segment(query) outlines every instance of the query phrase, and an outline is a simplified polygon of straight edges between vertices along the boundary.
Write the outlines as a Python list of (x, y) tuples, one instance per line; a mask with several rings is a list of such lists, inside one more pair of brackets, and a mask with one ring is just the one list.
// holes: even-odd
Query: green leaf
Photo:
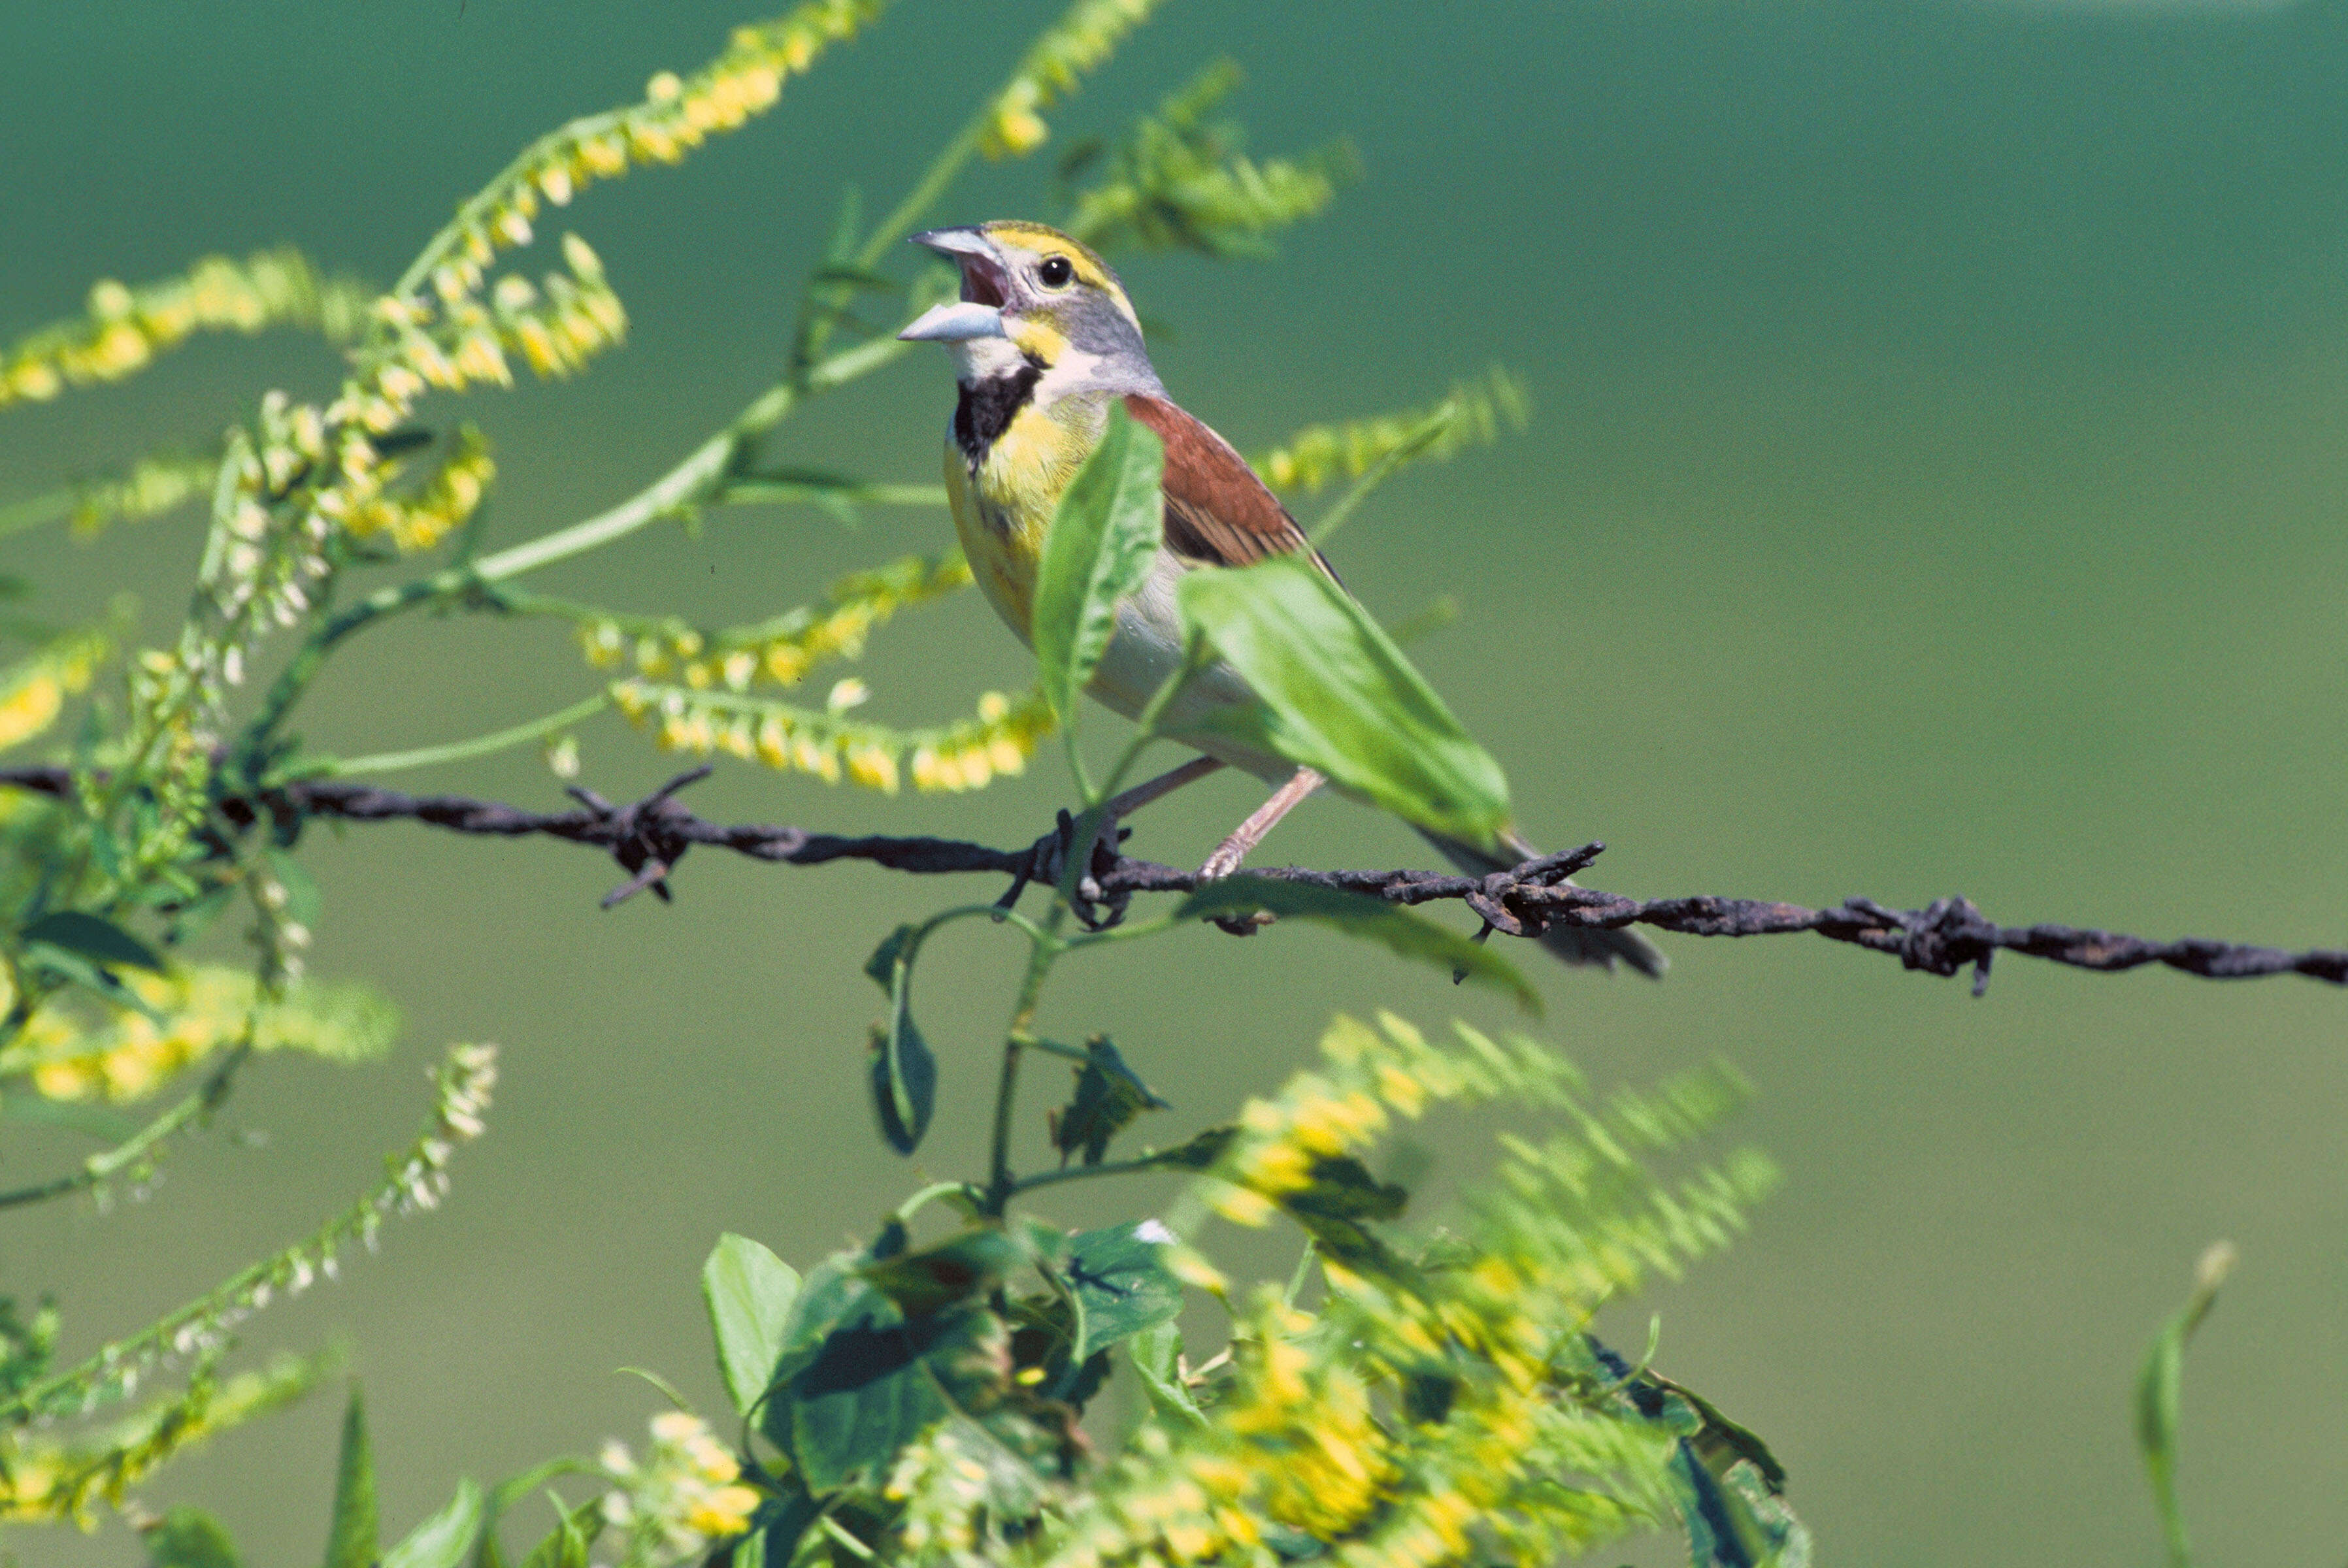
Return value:
[(1450, 973), (1509, 991), (1529, 1013), (1542, 1010), (1539, 995), (1512, 964), (1478, 943), (1425, 918), (1375, 898), (1347, 890), (1241, 874), (1209, 884), (1188, 896), (1177, 911), (1178, 918), (1209, 918), (1243, 915), (1258, 910), (1314, 921), (1354, 937), (1377, 941), (1397, 955), (1434, 965)]
[(1359, 1271), (1373, 1270), (1392, 1278), (1412, 1271), (1367, 1225), (1371, 1223), (1397, 1219), (1406, 1206), (1409, 1192), (1399, 1184), (1379, 1182), (1359, 1160), (1347, 1154), (1317, 1158), (1312, 1164), (1306, 1186), (1282, 1193), (1276, 1201), (1313, 1238), (1320, 1250)]
[(883, 941), (866, 965), (866, 971), (891, 994), (891, 1010), (886, 1027), (875, 1026), (872, 1034), (871, 1085), (884, 1141), (900, 1154), (911, 1155), (924, 1134), (934, 1112), (937, 1069), (935, 1058), (915, 1025), (910, 1012), (910, 978), (919, 942), (917, 927), (901, 926)]
[(474, 1545), (483, 1523), (484, 1496), (469, 1477), (459, 1481), (455, 1496), (443, 1510), (428, 1518), (380, 1558), (380, 1568), (458, 1568)]
[(1086, 1041), (1087, 1062), (1076, 1071), (1074, 1095), (1066, 1108), (1050, 1113), (1049, 1127), (1053, 1145), (1066, 1157), (1081, 1150), (1085, 1165), (1097, 1165), (1102, 1161), (1110, 1139), (1146, 1110), (1169, 1108), (1127, 1065), (1114, 1045), (1106, 1036), (1096, 1036)]
[(1179, 1327), (1169, 1319), (1137, 1332), (1128, 1341), (1128, 1357), (1150, 1404), (1159, 1415), (1200, 1426), (1208, 1424), (1206, 1416), (1179, 1376), (1179, 1359), (1183, 1341)]
[(900, 1450), (952, 1411), (945, 1390), (971, 1379), (963, 1363), (1003, 1353), (1000, 1322), (984, 1310), (963, 1308), (909, 1319), (891, 1298), (861, 1276), (862, 1258), (843, 1253), (810, 1271), (795, 1307), (786, 1350), (776, 1372), (780, 1392), (768, 1404), (760, 1430), (791, 1457), (810, 1493), (819, 1498), (848, 1485), (878, 1485)]
[(1060, 1271), (1083, 1307), (1077, 1340), (1070, 1353), (1072, 1361), (1082, 1362), (1099, 1350), (1177, 1317), (1182, 1307), (1182, 1286), (1164, 1264), (1164, 1253), (1174, 1238), (1162, 1224), (1153, 1220), (1088, 1231), (1073, 1237)]
[(711, 1321), (718, 1364), (737, 1413), (747, 1418), (767, 1389), (783, 1347), (783, 1335), (800, 1286), (799, 1276), (762, 1244), (728, 1232), (722, 1235), (703, 1266), (703, 1296)]
[(20, 936), (25, 942), (40, 942), (75, 953), (101, 965), (124, 965), (162, 973), (164, 962), (147, 944), (112, 922), (84, 912), (67, 910), (48, 914), (24, 928)]
[(1261, 702), (1212, 712), (1200, 723), (1217, 732), (1318, 771), (1340, 787), (1432, 831), (1489, 848), (1509, 819), (1508, 784), (1496, 760), (1471, 738), (1394, 642), (1348, 594), (1308, 559), (1282, 555), (1245, 569), (1190, 572), (1178, 588), (1182, 615), (1247, 682)]
[(149, 1568), (241, 1568), (241, 1561), (225, 1529), (209, 1513), (190, 1507), (175, 1507), (167, 1512), (160, 1522), (144, 1533)]
[(911, 923), (899, 925), (876, 948), (863, 967), (863, 971), (886, 994), (893, 995), (894, 977), (899, 959), (906, 954), (908, 945), (916, 938), (918, 927)]
[(336, 1482), (324, 1568), (372, 1568), (380, 1553), (378, 1506), (362, 1394), (356, 1382), (353, 1383), (343, 1422)]
[(1089, 681), (1115, 631), (1117, 605), (1147, 581), (1162, 538), (1162, 444), (1155, 433), (1133, 422), (1120, 402), (1112, 401), (1104, 435), (1062, 494), (1047, 533), (1037, 573), (1031, 628), (1043, 691), (1064, 727), (1073, 725), (1075, 701)]
[(2214, 1305), (2217, 1293), (2236, 1260), (2232, 1245), (2220, 1242), (2207, 1250), (2197, 1266), (2195, 1286), (2183, 1307), (2166, 1322), (2148, 1348), (2138, 1379), (2136, 1396), (2137, 1431), (2172, 1568), (2186, 1568), (2190, 1561), (2189, 1545), (2177, 1493), (2175, 1471), (2181, 1404), (2181, 1380), (2185, 1345)]
[(1024, 1257), (1021, 1249), (1002, 1231), (988, 1226), (967, 1231), (920, 1251), (902, 1253), (866, 1266), (860, 1271), (863, 1279), (896, 1305), (908, 1317), (916, 1317), (969, 1299), (989, 1290), (1006, 1277)]
[(521, 1563), (521, 1568), (588, 1568), (590, 1547), (603, 1525), (600, 1498), (591, 1499), (574, 1508), (566, 1508), (559, 1496), (549, 1492), (559, 1512), (558, 1526), (537, 1544)]

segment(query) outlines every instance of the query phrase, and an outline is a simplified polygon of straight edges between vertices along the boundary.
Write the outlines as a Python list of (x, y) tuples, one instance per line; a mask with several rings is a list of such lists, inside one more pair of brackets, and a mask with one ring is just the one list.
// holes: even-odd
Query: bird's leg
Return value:
[(1113, 825), (1125, 815), (1189, 784), (1211, 774), (1224, 765), (1220, 760), (1210, 756), (1200, 755), (1159, 776), (1123, 792), (1110, 800), (1106, 815), (1107, 823)]
[(1201, 866), (1200, 875), (1205, 879), (1217, 880), (1231, 875), (1273, 827), (1325, 781), (1323, 775), (1309, 767), (1302, 767), (1226, 838)]
[(1087, 868), (1091, 868), (1104, 842), (1114, 850), (1123, 816), (1223, 767), (1222, 762), (1203, 754), (1109, 799), (1094, 842), (1079, 849), (1074, 843), (1075, 819), (1063, 810), (1057, 829), (1038, 839), (1030, 850), (1028, 864), (1019, 873), (997, 904), (1005, 908), (1013, 907), (1032, 880), (1055, 885), (1070, 856), (1079, 856)]

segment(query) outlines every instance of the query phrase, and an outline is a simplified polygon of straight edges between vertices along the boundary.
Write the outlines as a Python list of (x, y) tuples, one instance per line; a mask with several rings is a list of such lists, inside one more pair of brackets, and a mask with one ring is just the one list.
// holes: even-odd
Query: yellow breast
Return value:
[(1086, 435), (1031, 407), (1022, 408), (990, 448), (974, 475), (950, 433), (945, 450), (945, 480), (956, 528), (978, 586), (1021, 641), (1029, 642), (1035, 579), (1045, 534), (1057, 500), (1092, 444)]

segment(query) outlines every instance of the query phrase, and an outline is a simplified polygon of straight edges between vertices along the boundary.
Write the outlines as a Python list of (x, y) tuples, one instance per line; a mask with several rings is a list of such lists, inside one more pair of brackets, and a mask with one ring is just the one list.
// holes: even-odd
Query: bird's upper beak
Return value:
[(977, 227), (933, 230), (911, 236), (911, 241), (955, 260), (962, 270), (961, 301), (931, 308), (897, 334), (904, 341), (959, 342), (1005, 335), (1001, 312), (1007, 297), (1007, 271), (994, 244)]

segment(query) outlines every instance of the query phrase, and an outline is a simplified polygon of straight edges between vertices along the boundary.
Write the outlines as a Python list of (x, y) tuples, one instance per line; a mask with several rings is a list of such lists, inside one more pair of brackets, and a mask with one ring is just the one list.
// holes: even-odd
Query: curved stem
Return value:
[(0, 1194), (0, 1208), (14, 1207), (62, 1195), (98, 1185), (144, 1159), (163, 1142), (211, 1113), (226, 1096), (236, 1071), (250, 1055), (252, 1048), (249, 1040), (233, 1049), (200, 1087), (118, 1146), (87, 1157), (78, 1170), (51, 1181)]
[(1044, 1172), (1016, 1180), (1011, 1185), (1010, 1195), (1016, 1195), (1038, 1188), (1074, 1181), (1132, 1173), (1166, 1167), (1159, 1155), (1152, 1154), (1088, 1165), (1081, 1165)]
[(607, 693), (599, 693), (551, 714), (501, 731), (467, 740), (403, 752), (340, 759), (327, 768), (324, 776), (345, 776), (397, 771), (489, 754), (561, 731), (605, 709), (612, 701)]

